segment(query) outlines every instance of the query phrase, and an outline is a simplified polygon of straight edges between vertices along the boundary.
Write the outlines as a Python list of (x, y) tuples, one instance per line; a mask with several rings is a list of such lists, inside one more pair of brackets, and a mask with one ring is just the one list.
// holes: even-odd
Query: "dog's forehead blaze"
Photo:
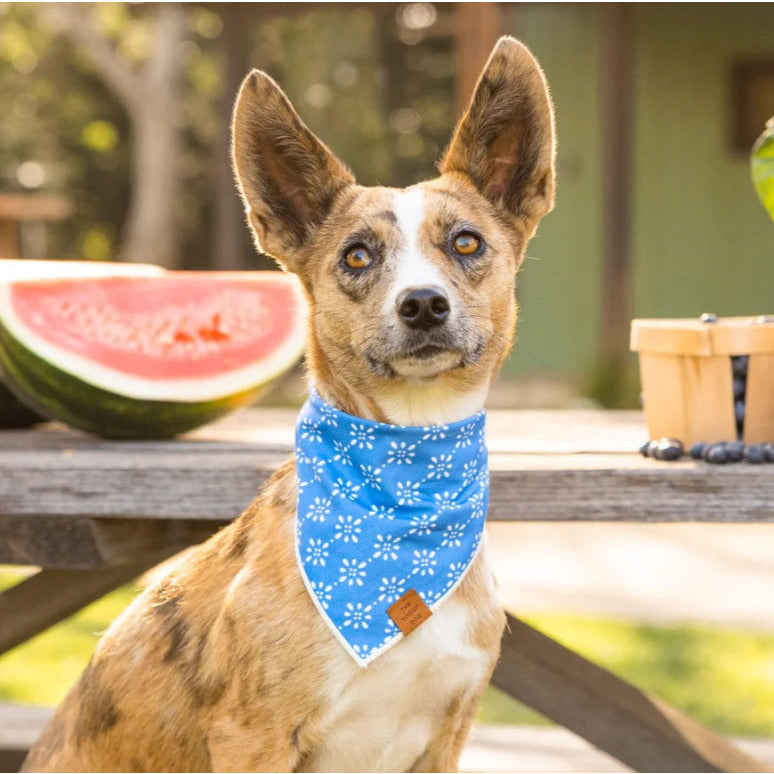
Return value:
[(440, 230), (466, 225), (488, 231), (489, 236), (498, 236), (492, 232), (500, 229), (502, 225), (492, 214), (492, 208), (471, 185), (465, 185), (444, 177), (405, 188), (371, 187), (352, 186), (340, 196), (324, 228), (324, 239), (329, 244), (342, 244), (351, 235), (365, 228), (375, 230), (396, 248), (398, 242), (430, 240), (436, 244)]

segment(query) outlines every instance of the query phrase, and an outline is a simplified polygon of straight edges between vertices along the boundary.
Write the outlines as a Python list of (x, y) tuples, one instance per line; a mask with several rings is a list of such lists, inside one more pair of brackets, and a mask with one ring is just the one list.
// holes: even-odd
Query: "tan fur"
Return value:
[[(340, 647), (308, 597), (294, 557), (295, 467), (292, 460), (277, 472), (248, 510), (135, 600), (102, 637), (87, 670), (59, 708), (24, 764), (27, 771), (287, 771), (360, 769), (454, 771), (477, 702), (495, 666), (504, 619), (483, 548), (457, 590), (428, 621), (362, 671)], [(395, 366), (405, 357), (406, 334), (382, 308), (405, 240), (392, 211), (394, 189), (357, 187), (347, 169), (309, 132), (275, 83), (262, 73), (252, 72), (241, 89), (234, 120), (234, 164), (257, 243), (302, 278), (311, 306), (308, 362), (312, 379), (325, 399), (352, 414), (392, 422), (399, 407), (421, 418), (437, 402), (448, 415), (481, 399), (511, 346), (516, 316), (514, 281), (528, 239), (552, 204), (554, 140), (550, 103), (541, 71), (527, 50), (511, 38), (499, 41), (442, 164), (440, 178), (421, 185), (425, 211), (416, 239), (423, 258), (437, 268), (454, 297), (454, 324), (443, 340), (456, 361), (436, 374), (431, 357), (426, 377), (401, 377)], [(354, 236), (380, 253), (380, 264), (367, 276), (352, 277), (341, 271), (340, 249)], [(486, 252), (468, 266), (449, 258), (449, 231), (470, 226), (485, 237)], [(358, 724), (374, 721), (362, 734)]]

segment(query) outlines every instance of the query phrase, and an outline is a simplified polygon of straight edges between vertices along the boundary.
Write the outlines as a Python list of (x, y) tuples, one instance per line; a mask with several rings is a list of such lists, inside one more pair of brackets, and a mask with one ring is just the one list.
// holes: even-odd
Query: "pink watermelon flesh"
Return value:
[(265, 293), (268, 277), (262, 272), (261, 285), (251, 287), (250, 278), (215, 281), (205, 273), (189, 273), (183, 277), (118, 277), (91, 279), (87, 282), (59, 281), (15, 282), (12, 287), (11, 301), (14, 314), (32, 331), (59, 348), (87, 356), (89, 360), (129, 376), (157, 379), (176, 379), (205, 378), (250, 365), (275, 350), (288, 334), (288, 326), (280, 323), (299, 304), (293, 290), (282, 276)]

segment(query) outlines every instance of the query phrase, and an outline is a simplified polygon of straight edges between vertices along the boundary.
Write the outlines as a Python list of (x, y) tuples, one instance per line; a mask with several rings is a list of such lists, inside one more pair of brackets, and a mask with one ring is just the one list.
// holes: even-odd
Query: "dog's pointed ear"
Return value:
[(355, 181), (350, 171), (305, 125), (284, 93), (272, 78), (258, 70), (253, 70), (242, 83), (236, 102), (232, 125), (232, 155), (237, 182), (255, 238), (258, 249), (271, 255), (290, 270), (297, 271), (295, 256), (301, 251), (314, 231), (326, 217), (337, 194)]
[(554, 197), (554, 169), (555, 147), (553, 109), (545, 78), (539, 65), (528, 49), (512, 37), (504, 36), (497, 42), (482, 72), (469, 105), (457, 127), (450, 145), (440, 164), (441, 173), (458, 172), (467, 175), (482, 194), (494, 204), (503, 209), (508, 217), (524, 219), (533, 230), (541, 217), (552, 209)]

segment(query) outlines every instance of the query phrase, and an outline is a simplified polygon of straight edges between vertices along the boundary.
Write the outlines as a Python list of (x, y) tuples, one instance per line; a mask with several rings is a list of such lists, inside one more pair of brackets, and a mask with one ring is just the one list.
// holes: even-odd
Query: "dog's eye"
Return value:
[(471, 256), (478, 252), (481, 246), (481, 239), (473, 233), (468, 231), (462, 231), (453, 239), (453, 247), (456, 253), (463, 256)]
[(344, 261), (347, 267), (351, 269), (358, 270), (366, 268), (372, 263), (372, 257), (368, 249), (362, 245), (354, 245), (344, 254)]

